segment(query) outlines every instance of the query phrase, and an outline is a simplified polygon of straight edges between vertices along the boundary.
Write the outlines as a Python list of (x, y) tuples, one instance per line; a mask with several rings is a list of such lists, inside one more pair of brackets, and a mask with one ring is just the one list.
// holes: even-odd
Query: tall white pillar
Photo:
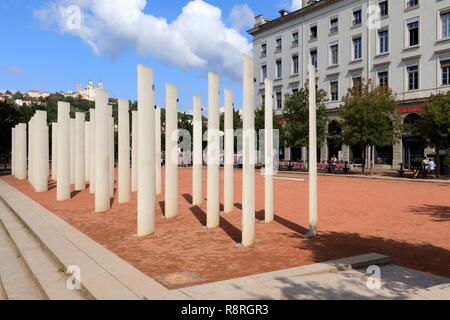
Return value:
[(220, 137), (219, 127), (220, 121), (220, 110), (219, 106), (220, 92), (219, 75), (212, 73), (208, 73), (208, 151), (207, 160), (208, 164), (207, 171), (207, 228), (211, 229), (219, 226), (220, 220)]
[(45, 150), (45, 159), (44, 157), (45, 164), (44, 168), (45, 170), (45, 174), (47, 185), (47, 192), (48, 190), (48, 181), (50, 177), (50, 138), (49, 140), (50, 132), (49, 127), (47, 124), (47, 119), (45, 122), (44, 134), (45, 132), (45, 142), (44, 146)]
[(310, 229), (305, 237), (311, 238), (317, 236), (317, 163), (317, 137), (316, 106), (316, 74), (314, 65), (309, 65), (309, 137), (309, 217)]
[(36, 121), (34, 126), (35, 136), (34, 142), (38, 147), (35, 148), (35, 160), (34, 164), (36, 169), (34, 173), (35, 177), (35, 188), (36, 192), (48, 192), (48, 141), (47, 112), (39, 110), (36, 113)]
[(166, 84), (166, 145), (165, 188), (165, 217), (168, 219), (176, 217), (178, 214), (178, 127), (177, 88), (170, 84)]
[(253, 59), (248, 56), (244, 56), (243, 60), (243, 148), (243, 161), (242, 210), (242, 245), (245, 247), (253, 245), (255, 236), (255, 143), (254, 120), (254, 82)]
[(105, 212), (110, 210), (110, 164), (109, 160), (110, 146), (109, 141), (110, 129), (109, 131), (110, 123), (110, 117), (108, 111), (108, 95), (104, 90), (96, 89), (95, 96), (95, 117), (96, 121), (95, 126), (95, 144), (96, 148), (95, 157), (96, 161), (95, 166), (95, 212), (100, 213)]
[(85, 122), (84, 126), (85, 138), (85, 182), (89, 184), (90, 178), (90, 164), (91, 158), (90, 160), (91, 145), (90, 147), (91, 142), (90, 129), (91, 127), (90, 122)]
[(273, 187), (274, 163), (273, 136), (273, 82), (267, 78), (265, 81), (265, 167), (264, 171), (265, 183), (265, 222), (268, 223), (272, 222), (274, 219)]
[(162, 193), (162, 181), (161, 170), (162, 172), (161, 165), (161, 157), (162, 159), (161, 150), (161, 109), (156, 107), (155, 112), (155, 135), (156, 161), (155, 166), (156, 164), (156, 194), (158, 195)]
[(95, 109), (90, 109), (90, 136), (91, 140), (90, 145), (90, 179), (89, 183), (90, 187), (90, 193), (93, 194), (95, 193), (95, 181), (96, 173), (95, 175), (96, 163), (96, 155), (95, 157), (96, 151), (96, 128), (95, 123), (96, 125), (95, 116)]
[(57, 201), (63, 201), (71, 199), (70, 180), (70, 104), (65, 102), (58, 102), (58, 106), (57, 145)]
[(110, 153), (109, 160), (109, 166), (110, 174), (109, 172), (110, 182), (109, 187), (110, 193), (110, 197), (114, 199), (115, 183), (115, 124), (114, 122), (112, 106), (109, 105), (109, 115), (110, 113), (109, 122), (109, 155)]
[(203, 158), (202, 147), (203, 138), (202, 127), (202, 113), (201, 98), (196, 95), (193, 99), (193, 162), (193, 179), (192, 196), (193, 206), (199, 206), (199, 207), (203, 204), (202, 177)]
[(138, 169), (138, 111), (133, 110), (132, 113), (132, 188), (132, 192), (137, 192), (138, 184), (138, 177), (137, 173)]
[(153, 70), (142, 65), (138, 65), (137, 69), (138, 75), (138, 169), (139, 176), (138, 183), (137, 208), (137, 232), (138, 236), (145, 236), (151, 234), (155, 231), (155, 159), (155, 117), (154, 108), (155, 102), (154, 91)]
[(234, 113), (233, 106), (233, 93), (229, 90), (224, 90), (225, 100), (225, 104), (224, 127), (225, 139), (224, 146), (225, 144), (224, 161), (224, 213), (231, 213), (234, 209), (234, 176), (233, 178), (234, 171), (234, 146), (233, 113)]
[(71, 185), (75, 184), (75, 126), (75, 119), (71, 118), (69, 124), (70, 122), (70, 181)]
[(32, 186), (34, 188), (35, 188), (35, 184), (34, 173), (35, 172), (34, 168), (35, 156), (34, 158), (35, 144), (35, 138), (36, 136), (34, 128), (35, 126), (35, 115), (33, 115), (29, 122), (28, 129), (28, 180)]
[(18, 135), (17, 140), (18, 140), (17, 155), (18, 159), (17, 164), (17, 179), (22, 180), (28, 179), (27, 178), (27, 141), (26, 128), (26, 124), (22, 123), (18, 125), (18, 130), (16, 134)]
[(130, 135), (129, 112), (129, 101), (120, 99), (118, 102), (118, 150), (118, 200), (120, 204), (126, 203), (130, 202), (131, 198), (131, 188), (130, 165)]
[(85, 169), (85, 114), (81, 112), (77, 112), (75, 116), (76, 116), (75, 121), (75, 190), (79, 191), (84, 190), (86, 186)]
[(11, 130), (11, 157), (10, 161), (11, 173), (12, 176), (15, 177), (15, 150), (16, 146), (15, 133), (15, 128), (14, 126)]
[(52, 154), (51, 158), (52, 158), (51, 164), (52, 172), (52, 180), (55, 181), (57, 180), (57, 130), (58, 130), (57, 126), (57, 122), (53, 122), (52, 125)]

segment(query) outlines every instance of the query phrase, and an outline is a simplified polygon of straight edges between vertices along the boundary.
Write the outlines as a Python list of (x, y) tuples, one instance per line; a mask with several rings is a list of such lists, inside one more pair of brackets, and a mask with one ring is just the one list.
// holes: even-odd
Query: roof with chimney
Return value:
[(291, 12), (284, 10), (279, 10), (280, 16), (277, 18), (272, 20), (266, 18), (261, 15), (255, 16), (255, 26), (247, 32), (254, 36), (258, 34), (302, 17), (324, 8), (338, 2), (342, 0), (309, 0), (306, 6), (298, 10)]

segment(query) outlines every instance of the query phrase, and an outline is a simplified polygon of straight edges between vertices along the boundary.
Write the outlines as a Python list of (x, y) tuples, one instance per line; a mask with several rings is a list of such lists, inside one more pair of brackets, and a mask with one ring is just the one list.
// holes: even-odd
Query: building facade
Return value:
[[(255, 27), (248, 32), (253, 36), (255, 73), (256, 79), (255, 105), (260, 106), (264, 100), (264, 81), (266, 77), (274, 80), (274, 105), (277, 112), (281, 112), (286, 94), (294, 93), (306, 84), (308, 77), (307, 67), (310, 62), (316, 66), (318, 87), (328, 93), (327, 109), (329, 120), (329, 130), (336, 134), (340, 130), (336, 121), (339, 117), (339, 107), (342, 103), (342, 98), (355, 83), (364, 79), (370, 79), (376, 84), (390, 86), (396, 94), (400, 111), (405, 122), (413, 123), (431, 95), (450, 90), (450, 0), (312, 0), (304, 2), (303, 8), (291, 13), (281, 9), (279, 18), (269, 20), (262, 16), (255, 17)], [(392, 147), (378, 148), (375, 152), (375, 161), (378, 166), (389, 168), (397, 168), (400, 162), (408, 165), (415, 157), (422, 157), (433, 150), (424, 150), (422, 138), (405, 133), (400, 142)], [(339, 155), (342, 160), (356, 162), (361, 161), (362, 153), (367, 151), (344, 145), (338, 145), (332, 140), (328, 139), (320, 152), (320, 160), (326, 160), (333, 154)], [(304, 159), (307, 153), (296, 150), (286, 150), (285, 158), (291, 160)]]
[(87, 86), (83, 88), (80, 83), (77, 84), (76, 91), (76, 92), (72, 94), (75, 96), (80, 96), (84, 99), (86, 100), (95, 101), (95, 88), (99, 88), (103, 90), (104, 86), (103, 82), (101, 80), (96, 86), (93, 81), (90, 80)]

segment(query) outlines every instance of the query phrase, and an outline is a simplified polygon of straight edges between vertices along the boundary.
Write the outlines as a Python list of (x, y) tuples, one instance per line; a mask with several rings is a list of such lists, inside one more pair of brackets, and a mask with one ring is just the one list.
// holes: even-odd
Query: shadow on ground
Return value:
[[(446, 249), (434, 246), (430, 244), (416, 244), (404, 242), (378, 237), (368, 237), (353, 233), (328, 232), (324, 233), (319, 233), (318, 237), (306, 241), (301, 234), (295, 236), (302, 240), (299, 244), (299, 249), (304, 250), (308, 250), (312, 252), (314, 261), (319, 262), (329, 261), (338, 258), (348, 257), (365, 254), (372, 252), (386, 255), (391, 258), (391, 263), (417, 270), (425, 272), (429, 272), (446, 277), (450, 277), (450, 251)], [(339, 252), (340, 257), (336, 257), (336, 252)]]
[(443, 222), (450, 221), (450, 206), (444, 206), (428, 205), (424, 205), (420, 207), (411, 207), (410, 210), (413, 213), (421, 215), (427, 215), (431, 217), (435, 222)]

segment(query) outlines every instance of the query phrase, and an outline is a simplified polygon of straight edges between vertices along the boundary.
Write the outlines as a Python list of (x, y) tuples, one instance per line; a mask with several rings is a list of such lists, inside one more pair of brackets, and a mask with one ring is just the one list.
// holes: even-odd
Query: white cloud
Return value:
[(255, 14), (254, 13), (248, 5), (249, 4), (236, 4), (232, 9), (230, 14), (230, 18), (232, 22), (232, 24), (234, 28), (239, 30), (249, 28), (253, 26)]
[[(201, 0), (193, 0), (186, 4), (181, 13), (173, 22), (169, 22), (164, 18), (145, 13), (147, 0), (55, 0), (47, 6), (36, 11), (35, 16), (49, 28), (55, 29), (61, 33), (74, 35), (79, 37), (90, 46), (95, 53), (115, 56), (127, 50), (135, 50), (140, 54), (145, 56), (150, 55), (166, 62), (172, 63), (182, 68), (194, 68), (218, 72), (234, 79), (239, 79), (241, 75), (242, 54), (251, 54), (251, 45), (245, 37), (235, 28), (227, 27), (223, 20), (222, 13), (220, 9)], [(75, 8), (79, 8), (79, 15)]]
[(2, 71), (8, 74), (19, 77), (20, 75), (21, 77), (24, 73), (25, 72), (21, 69), (17, 67), (13, 66), (9, 66), (1, 68)]
[(302, 8), (302, 0), (292, 0), (291, 5), (291, 10), (293, 11), (298, 10)]

